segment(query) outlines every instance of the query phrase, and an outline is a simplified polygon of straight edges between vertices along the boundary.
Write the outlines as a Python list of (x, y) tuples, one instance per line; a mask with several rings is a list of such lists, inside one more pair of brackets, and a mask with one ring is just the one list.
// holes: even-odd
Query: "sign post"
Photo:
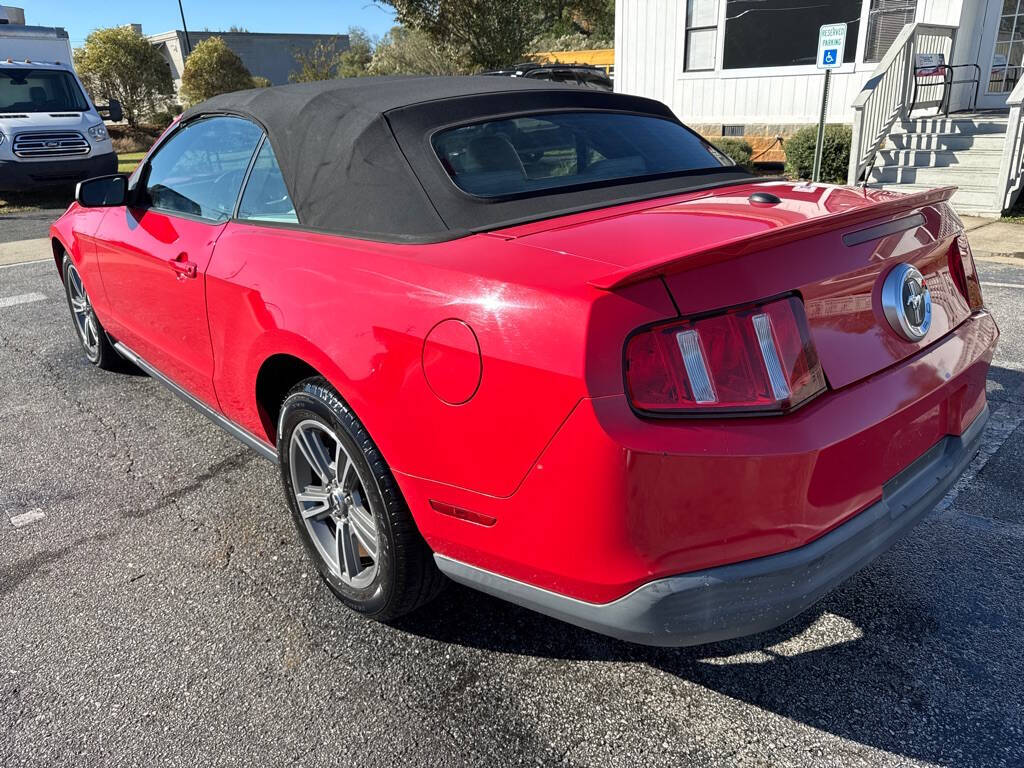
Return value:
[(820, 180), (825, 125), (832, 70), (841, 67), (844, 59), (847, 29), (846, 23), (825, 24), (820, 27), (819, 34), (817, 57), (817, 68), (825, 70), (821, 111), (819, 121), (813, 168), (812, 181), (817, 184)]

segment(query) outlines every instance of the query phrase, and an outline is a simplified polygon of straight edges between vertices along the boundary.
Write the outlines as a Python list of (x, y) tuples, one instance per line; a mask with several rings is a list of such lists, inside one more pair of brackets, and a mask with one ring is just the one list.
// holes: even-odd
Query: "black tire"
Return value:
[[(106, 370), (122, 370), (124, 363), (123, 358), (118, 354), (95, 312), (75, 267), (69, 256), (65, 254), (62, 265), (63, 280), (68, 307), (71, 314), (75, 333), (89, 362), (99, 368)], [(85, 315), (93, 325), (90, 331), (86, 332), (79, 319), (80, 313), (76, 312), (72, 295), (75, 290), (74, 285), (78, 285), (87, 300)], [(89, 334), (94, 335), (95, 341), (91, 345), (87, 340)], [(79, 281), (73, 284), (73, 280)]]
[[(436, 567), (430, 549), (420, 534), (389, 468), (363, 424), (325, 379), (314, 377), (298, 383), (283, 400), (277, 444), (283, 487), (297, 529), (322, 579), (340, 600), (353, 610), (378, 621), (387, 622), (408, 614), (427, 603), (439, 593), (446, 580)], [(327, 560), (314, 541), (301, 512), (292, 477), (290, 450), (293, 434), (297, 427), (310, 421), (318, 422), (334, 432), (352, 461), (360, 478), (372, 478), (372, 482), (363, 482), (365, 499), (377, 527), (378, 545), (375, 573), (371, 582), (359, 588), (343, 580), (335, 570), (336, 565)]]

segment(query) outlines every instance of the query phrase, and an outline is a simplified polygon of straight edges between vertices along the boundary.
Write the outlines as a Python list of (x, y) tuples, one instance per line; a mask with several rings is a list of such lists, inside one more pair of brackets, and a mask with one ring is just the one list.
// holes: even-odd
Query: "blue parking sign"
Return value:
[(825, 49), (823, 53), (823, 63), (826, 65), (833, 65), (837, 62), (838, 56), (838, 50), (834, 48)]

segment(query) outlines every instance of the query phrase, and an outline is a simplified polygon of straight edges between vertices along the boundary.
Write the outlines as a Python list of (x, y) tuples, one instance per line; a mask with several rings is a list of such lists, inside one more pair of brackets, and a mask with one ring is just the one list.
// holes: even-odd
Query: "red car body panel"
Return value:
[(97, 250), (103, 285), (110, 300), (104, 322), (110, 331), (161, 371), (208, 405), (217, 407), (218, 403), (213, 384), (214, 360), (207, 317), (205, 274), (212, 258), (215, 245), (225, 226), (165, 214), (157, 211), (116, 207), (103, 220)]
[(422, 508), (428, 499), (435, 499), (497, 518), (494, 527), (475, 526), (437, 513), (417, 518), (428, 541), (444, 555), (588, 602), (607, 603), (654, 579), (787, 551), (812, 541), (882, 497), (882, 486), (946, 434), (960, 434), (985, 407), (985, 378), (997, 334), (992, 318), (986, 313), (969, 322), (921, 356), (842, 391), (829, 393), (790, 416), (735, 420), (638, 420), (622, 395), (585, 400), (573, 411), (512, 500), (497, 499), (401, 475), (397, 479), (413, 508)]
[[(428, 544), (439, 554), (580, 600), (607, 603), (656, 578), (783, 552), (813, 541), (882, 497), (882, 487), (946, 435), (959, 435), (985, 407), (985, 375), (999, 334), (989, 314), (971, 310), (953, 285), (947, 260), (962, 227), (941, 197), (889, 205), (894, 196), (839, 188), (772, 185), (782, 204), (763, 207), (745, 201), (765, 184), (750, 184), (609, 208), (429, 245), (388, 244), (232, 221), (211, 231), (150, 219), (155, 214), (112, 209), (101, 226), (100, 271), (82, 273), (92, 292), (99, 277), (112, 300), (97, 309), (104, 324), (185, 388), (261, 439), (273, 443), (275, 428), (257, 402), (255, 384), (264, 362), (280, 354), (300, 359), (326, 376), (359, 415), (389, 463)], [(623, 348), (628, 335), (647, 324), (790, 293), (801, 295), (830, 389), (794, 413), (760, 418), (652, 419), (635, 414), (624, 393)], [(889, 330), (879, 305), (879, 280), (890, 265), (912, 263), (924, 273), (935, 296), (932, 330), (920, 343), (903, 342)], [(74, 206), (54, 227), (53, 236), (72, 252), (92, 219)], [(842, 236), (907, 215), (920, 215), (920, 224), (849, 246)], [(182, 279), (163, 262), (184, 250), (199, 267), (196, 280)], [(485, 526), (434, 510), (434, 500), (494, 519)], [(802, 237), (779, 244), (770, 233), (794, 226)], [(850, 210), (863, 212), (837, 228), (828, 217)]]
[[(262, 422), (252, 391), (260, 365), (271, 355), (285, 353), (301, 358), (326, 375), (360, 415), (394, 470), (497, 496), (511, 496), (561, 422), (588, 392), (621, 393), (621, 346), (587, 350), (591, 326), (614, 323), (628, 329), (673, 315), (673, 305), (660, 284), (637, 286), (619, 297), (587, 286), (588, 264), (569, 257), (552, 270), (550, 253), (484, 236), (416, 248), (350, 240), (341, 248), (336, 237), (231, 223), (218, 243), (215, 261), (207, 276), (211, 329), (220, 354), (215, 380), (225, 415), (255, 434), (271, 439), (273, 426)], [(446, 320), (458, 318), (474, 330), (482, 353), (482, 375), (468, 375), (476, 395), (457, 407), (438, 399), (422, 370), (425, 339), (433, 327)], [(458, 350), (451, 350), (456, 365), (465, 367)], [(466, 460), (489, 452), (488, 461)]]

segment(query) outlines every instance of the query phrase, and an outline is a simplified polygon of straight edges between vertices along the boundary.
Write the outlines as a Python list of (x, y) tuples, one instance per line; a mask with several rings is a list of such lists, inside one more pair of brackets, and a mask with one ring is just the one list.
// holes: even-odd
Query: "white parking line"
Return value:
[(45, 519), (46, 516), (42, 509), (37, 508), (11, 518), (10, 519), (11, 524), (16, 528), (21, 528), (41, 520)]
[(1012, 370), (1024, 372), (1024, 364), (1016, 362), (1004, 360), (992, 360), (992, 366)]
[(1006, 441), (1024, 422), (1024, 408), (1011, 403), (1005, 403), (993, 410), (984, 431), (980, 450), (967, 468), (929, 515), (933, 519), (953, 518), (959, 516), (951, 509), (958, 495), (972, 482), (974, 478), (985, 466), (991, 457), (995, 455)]
[(0, 297), (0, 308), (3, 308), (46, 300), (48, 298), (44, 294), (36, 292), (32, 292), (8, 297)]
[(982, 282), (982, 287), (992, 287), (1007, 288), (1024, 289), (1024, 284), (1009, 283), (995, 282)]
[(41, 265), (50, 262), (52, 265), (52, 259), (44, 258), (35, 259), (4, 264), (0, 264), (0, 269), (4, 269), (34, 265)]

